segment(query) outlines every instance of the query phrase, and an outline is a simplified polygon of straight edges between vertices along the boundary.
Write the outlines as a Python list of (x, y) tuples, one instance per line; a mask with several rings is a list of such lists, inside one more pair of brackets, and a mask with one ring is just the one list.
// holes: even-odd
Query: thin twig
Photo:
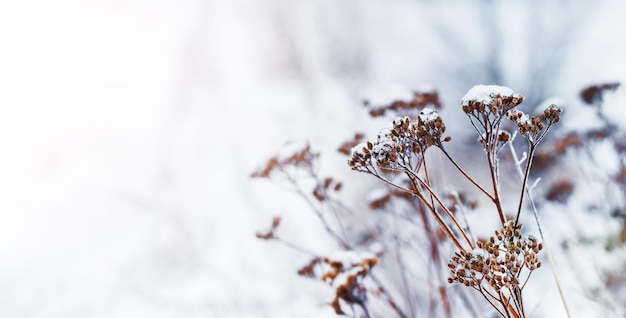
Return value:
[(497, 300), (498, 299), (490, 295), (490, 293), (483, 288), (483, 287), (479, 285), (480, 286), (476, 288), (488, 303), (499, 313), (501, 317), (504, 317), (506, 315), (498, 308), (499, 307), (490, 300), (489, 299), (485, 293), (485, 292), (495, 299)]
[[(430, 223), (425, 210), (424, 205), (419, 204), (419, 201), (414, 200), (416, 201), (412, 201), (413, 205), (420, 215), (424, 226), (424, 229), (428, 238), (430, 245), (431, 254), (431, 258), (433, 261), (436, 269), (442, 269), (441, 258), (439, 251), (438, 241), (430, 225)], [(443, 303), (445, 313), (447, 317), (451, 317), (451, 311), (449, 299), (446, 288), (444, 286), (440, 286), (440, 296)], [(439, 284), (445, 283), (445, 278), (441, 278), (438, 274)]]
[(413, 193), (413, 191), (411, 190), (398, 185), (379, 175), (377, 171), (375, 170), (370, 171), (368, 168), (368, 173), (369, 173), (385, 183), (402, 191), (408, 193)]
[[(538, 229), (539, 233), (544, 245), (546, 251), (546, 255), (548, 259), (548, 263), (550, 264), (552, 274), (564, 308), (568, 318), (571, 317), (564, 295), (557, 273), (549, 247), (543, 233), (539, 218), (537, 209), (532, 196), (529, 189), (525, 189), (528, 193), (529, 201)], [(515, 135), (513, 137), (509, 143), (509, 145), (513, 158), (516, 163), (516, 167), (521, 178), (523, 176), (516, 152), (512, 144), (512, 140), (514, 139)]]
[[(420, 176), (414, 173), (414, 172), (407, 169), (408, 175), (412, 175), (415, 179), (419, 181), (422, 186), (430, 193), (440, 206), (453, 222), (459, 231), (467, 242), (471, 249), (475, 248), (473, 244), (467, 234), (449, 209), (445, 205), (441, 200), (437, 194), (430, 188), (426, 182), (419, 177)], [(432, 211), (436, 213), (437, 215), (436, 211)]]
[[(443, 220), (440, 215), (436, 212), (435, 207), (430, 205), (426, 199), (420, 191), (412, 191), (411, 194), (415, 195), (428, 207), (432, 214), (435, 218), (440, 227), (444, 232), (453, 242), (458, 249), (462, 251), (466, 251), (455, 236), (452, 231), (449, 227)], [(411, 181), (417, 190), (417, 185), (411, 175), (407, 173)]]
[[(449, 318), (451, 314), (451, 311), (449, 301), (445, 287), (440, 286), (440, 294), (443, 303), (444, 311)], [(431, 182), (425, 158), (424, 153), (422, 153), (422, 162), (424, 170), (426, 181), (429, 187), (431, 186)], [(433, 193), (430, 193), (431, 204), (433, 207), (435, 206)], [(431, 238), (432, 244), (436, 248), (437, 243), (433, 240), (436, 238)], [(437, 264), (439, 268), (441, 268), (440, 261), (441, 260), (437, 259)], [(428, 222), (425, 219), (424, 222)], [(438, 257), (438, 252), (437, 255)]]
[(491, 153), (491, 151), (487, 150), (487, 156), (491, 178), (492, 183), (494, 191), (493, 199), (492, 200), (496, 206), (501, 223), (504, 225), (506, 221), (506, 219), (503, 212), (499, 195), (499, 181), (497, 175), (497, 158), (494, 158), (495, 154)]
[(529, 148), (525, 171), (523, 175), (522, 186), (517, 213), (514, 225), (517, 226), (519, 221), (519, 219), (523, 205), (524, 194), (526, 193), (527, 185), (527, 181), (531, 168), (535, 150), (535, 146), (533, 143), (529, 143)]
[(371, 317), (367, 308), (364, 304), (360, 303), (357, 304), (361, 307), (361, 308), (363, 312), (364, 313), (366, 318), (371, 318)]
[(455, 199), (458, 203), (457, 205), (460, 212), (462, 218), (465, 223), (465, 227), (472, 241), (477, 241), (471, 230), (466, 214), (466, 210), (464, 205), (461, 201), (459, 194), (457, 191), (453, 191), (452, 194), (455, 198)]
[(494, 200), (494, 197), (486, 190), (480, 185), (470, 176), (462, 169), (459, 165), (450, 155), (445, 149), (443, 146), (439, 147), (449, 160), (463, 176), (467, 179), (473, 184), (482, 192), (488, 197), (492, 200)]
[[(425, 176), (425, 180), (429, 187), (431, 187), (431, 183), (425, 159), (421, 161), (424, 169)], [(435, 206), (433, 195), (432, 193), (429, 193), (431, 201), (431, 205), (434, 206)], [(424, 155), (423, 153), (422, 156)]]
[(345, 238), (343, 238), (332, 229), (325, 218), (324, 218), (322, 213), (309, 197), (304, 192), (298, 185), (297, 181), (290, 175), (285, 171), (284, 173), (288, 180), (294, 185), (295, 189), (294, 191), (303, 198), (315, 213), (320, 220), (325, 229), (344, 249), (349, 250), (353, 249), (351, 245), (347, 241)]
[(509, 306), (508, 299), (507, 301), (505, 296), (503, 300), (503, 296), (502, 293), (499, 293), (499, 299), (500, 303), (504, 306), (504, 310), (508, 318), (511, 318), (511, 313), (509, 309), (510, 305)]
[(306, 254), (313, 257), (319, 257), (319, 256), (312, 252), (300, 246), (285, 240), (275, 235), (273, 239), (280, 243), (289, 248), (304, 254)]

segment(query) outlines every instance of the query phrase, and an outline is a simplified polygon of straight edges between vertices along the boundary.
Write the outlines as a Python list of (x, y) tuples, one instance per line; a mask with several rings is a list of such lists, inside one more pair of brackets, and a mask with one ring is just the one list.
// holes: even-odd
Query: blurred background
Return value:
[[(389, 120), (371, 121), (361, 103), (366, 99), (377, 105), (411, 97), (411, 90), (437, 89), (451, 123), (460, 118), (459, 99), (475, 84), (503, 84), (526, 96), (527, 111), (551, 99), (565, 106), (568, 130), (598, 126), (594, 111), (583, 105), (578, 93), (588, 85), (626, 80), (626, 24), (623, 18), (626, 6), (622, 1), (456, 1), (398, 0), (335, 1), (251, 0), (211, 1), (191, 0), (2, 1), (0, 8), (0, 317), (334, 317), (328, 304), (333, 295), (325, 285), (296, 276), (296, 271), (308, 259), (286, 247), (257, 240), (254, 233), (266, 228), (275, 214), (283, 216), (284, 237), (321, 252), (334, 248), (302, 200), (267, 182), (248, 178), (289, 141), (309, 141), (314, 148), (330, 154), (319, 161), (324, 172), (366, 184), (372, 180), (354, 175), (335, 149), (358, 130), (372, 136)], [(618, 303), (624, 302), (566, 281), (579, 272), (562, 270), (571, 296), (599, 317), (623, 314)], [(607, 175), (618, 171), (624, 157), (601, 146), (594, 152)], [(620, 232), (620, 221), (588, 223), (591, 238)], [(606, 111), (617, 123), (626, 118), (623, 88), (617, 89), (610, 98), (617, 107)], [(623, 264), (608, 258), (601, 260), (623, 272)], [(348, 190), (348, 199), (359, 200), (358, 189)], [(448, 123), (451, 134), (464, 131)], [(577, 236), (564, 230), (557, 238)], [(578, 254), (592, 259), (594, 254)]]

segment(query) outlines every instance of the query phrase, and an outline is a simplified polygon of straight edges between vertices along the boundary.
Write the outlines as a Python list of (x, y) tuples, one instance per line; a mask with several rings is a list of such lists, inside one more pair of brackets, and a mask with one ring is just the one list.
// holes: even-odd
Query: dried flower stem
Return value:
[(480, 293), (487, 302), (499, 313), (501, 317), (503, 317), (508, 316), (501, 311), (496, 304), (491, 301), (487, 296), (487, 294), (493, 298), (495, 298), (495, 297), (481, 286), (477, 287), (474, 287), (474, 290), (475, 289), (480, 292)]
[(297, 181), (290, 175), (285, 172), (287, 178), (295, 187), (295, 192), (304, 199), (311, 208), (315, 213), (320, 220), (325, 229), (343, 248), (347, 250), (351, 250), (352, 246), (348, 243), (346, 239), (334, 231), (330, 226), (327, 221), (324, 217), (322, 213), (310, 198), (303, 191), (298, 185)]
[(320, 257), (313, 253), (313, 252), (293, 243), (289, 241), (285, 240), (278, 236), (275, 236), (274, 239), (276, 241), (291, 249), (310, 256), (313, 257)]
[[(426, 184), (430, 187), (432, 187), (431, 183), (427, 166), (426, 161), (428, 161), (424, 159), (423, 161), (422, 159), (422, 164), (424, 171)], [(431, 205), (434, 206), (435, 206), (433, 194), (431, 193), (430, 192)], [(422, 157), (424, 157), (424, 154), (422, 154)]]
[[(428, 208), (444, 232), (453, 242), (458, 249), (466, 251), (455, 236), (452, 231), (437, 212), (435, 206), (431, 205), (428, 201), (418, 189), (420, 188), (416, 180), (420, 181), (424, 186), (424, 181), (411, 170), (404, 166), (404, 170), (416, 190), (411, 190), (398, 185), (381, 176), (375, 168), (370, 169), (368, 166), (368, 172), (380, 180), (389, 185), (410, 194), (417, 196)], [(473, 246), (467, 235), (456, 221), (456, 219), (453, 219), (463, 234), (470, 245)], [(432, 190), (426, 186), (430, 193), (432, 193), (440, 205), (445, 209), (447, 209)], [(447, 211), (451, 216), (451, 213), (448, 209)]]
[[(357, 303), (362, 310), (366, 318), (371, 318), (370, 314), (367, 308), (364, 304), (360, 303)], [(354, 310), (353, 311), (354, 313)]]
[(506, 221), (506, 218), (504, 214), (502, 209), (501, 202), (499, 194), (499, 182), (497, 172), (498, 167), (497, 166), (497, 158), (494, 158), (496, 154), (489, 151), (487, 151), (487, 156), (491, 178), (491, 181), (493, 185), (494, 193), (492, 200), (496, 206), (499, 217), (502, 225), (504, 225)]
[[(475, 248), (472, 242), (463, 228), (459, 223), (457, 219), (442, 201), (439, 197), (423, 179), (418, 175), (412, 171), (407, 169), (408, 173), (407, 175), (411, 178), (411, 176), (420, 182), (421, 186), (425, 188), (428, 191), (438, 204), (446, 213), (453, 222), (455, 226), (463, 236), (466, 241), (469, 245), (470, 249)], [(438, 214), (436, 212), (435, 206), (432, 206), (433, 212), (434, 214)], [(425, 199), (422, 195), (420, 198), (425, 201)]]
[(527, 189), (527, 181), (530, 171), (534, 154), (536, 147), (533, 143), (529, 143), (529, 147), (527, 160), (522, 182), (522, 188), (519, 201), (518, 208), (515, 221), (515, 225), (519, 224), (519, 219), (523, 205), (524, 195)]
[[(445, 268), (442, 265), (441, 258), (439, 250), (439, 245), (435, 234), (430, 224), (426, 210), (425, 205), (420, 204), (418, 200), (410, 200), (413, 206), (420, 216), (430, 245), (430, 250), (431, 258), (434, 263), (434, 268), (439, 269)], [(451, 317), (451, 311), (449, 298), (447, 293), (447, 289), (443, 286), (440, 286), (440, 290), (439, 294), (444, 307), (444, 311), (447, 317)], [(443, 280), (439, 279), (439, 283), (443, 283)], [(438, 274), (437, 277), (441, 277)]]
[[(441, 268), (438, 250), (438, 246), (434, 236), (432, 236), (432, 231), (428, 222), (423, 206), (419, 205), (416, 209), (420, 210), (424, 224), (425, 228), (428, 228), (427, 233), (429, 240), (431, 244), (431, 251), (433, 260), (436, 262), (437, 268)], [(444, 309), (446, 316), (450, 317), (451, 313), (451, 310), (445, 287), (440, 286), (439, 290), (441, 299), (443, 303)], [(428, 168), (426, 162), (426, 160), (422, 160), (423, 167), (427, 184), (431, 186)], [(433, 194), (430, 192), (431, 206), (435, 206)], [(424, 154), (421, 156), (424, 157)]]
[(440, 147), (440, 148), (445, 155), (449, 160), (463, 176), (467, 179), (482, 192), (486, 195), (489, 199), (494, 200), (494, 198), (491, 194), (475, 181), (472, 177), (468, 175), (450, 155), (445, 149), (444, 147)]
[[(466, 251), (448, 226), (437, 212), (435, 206), (430, 205), (427, 200), (420, 191), (415, 190), (417, 191), (409, 192), (415, 195), (427, 206), (431, 213), (435, 218), (441, 229), (443, 230), (447, 237), (451, 239), (455, 245), (459, 250)], [(414, 178), (410, 178), (411, 181), (416, 189), (419, 189), (417, 184)]]
[[(449, 300), (447, 294), (446, 288), (440, 285), (438, 289), (439, 289), (439, 295), (443, 303), (444, 312), (447, 317), (451, 317), (451, 309)], [(431, 233), (429, 233), (429, 239), (431, 242), (431, 249), (432, 257), (436, 264), (437, 268), (441, 268), (441, 263), (439, 257), (438, 249), (438, 245)], [(425, 177), (427, 183), (430, 188), (431, 184), (428, 168), (426, 162), (426, 160), (422, 160)], [(427, 218), (425, 218), (425, 213), (422, 213), (423, 217), (423, 221), (430, 231)], [(434, 197), (432, 193), (430, 193), (431, 205), (434, 206)], [(423, 212), (424, 211), (423, 206), (420, 206), (420, 210)], [(461, 232), (465, 232), (463, 228)], [(424, 154), (421, 156), (424, 157)]]
[[(538, 228), (538, 231), (543, 242), (546, 250), (546, 254), (551, 270), (558, 291), (565, 311), (568, 318), (571, 317), (564, 295), (556, 270), (552, 256), (548, 245), (543, 234), (542, 228), (540, 222), (537, 209), (532, 196), (528, 187), (524, 187), (525, 191), (527, 191), (528, 196), (530, 205)], [(523, 175), (517, 155), (517, 153), (514, 148), (512, 144), (512, 140), (514, 139), (515, 135), (514, 135), (509, 145), (510, 150), (512, 154), (518, 173), (523, 179)], [(524, 285), (527, 283), (525, 281)]]

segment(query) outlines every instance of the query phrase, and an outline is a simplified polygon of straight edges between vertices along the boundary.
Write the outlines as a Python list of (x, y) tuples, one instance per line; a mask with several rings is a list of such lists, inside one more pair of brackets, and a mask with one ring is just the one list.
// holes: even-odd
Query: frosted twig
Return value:
[[(544, 237), (540, 222), (538, 215), (538, 212), (529, 188), (525, 187), (525, 190), (528, 194), (529, 201), (538, 229), (541, 238), (544, 244), (548, 261), (550, 265), (551, 269), (562, 303), (566, 313), (567, 317), (571, 317), (564, 295), (556, 270), (549, 247)], [(514, 162), (519, 162), (516, 152), (512, 144), (512, 139), (509, 143), (509, 145)], [(516, 164), (517, 171), (520, 175), (520, 178), (524, 178), (520, 164)]]

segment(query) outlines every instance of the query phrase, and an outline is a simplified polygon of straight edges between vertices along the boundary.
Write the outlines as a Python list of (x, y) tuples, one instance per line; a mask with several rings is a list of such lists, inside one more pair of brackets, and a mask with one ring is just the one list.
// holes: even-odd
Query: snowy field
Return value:
[[(589, 84), (626, 80), (626, 24), (623, 19), (626, 6), (617, 0), (563, 6), (515, 1), (502, 10), (503, 30), (493, 34), (483, 32), (491, 26), (460, 24), (467, 16), (479, 14), (483, 5), (422, 1), (271, 1), (129, 0), (123, 1), (29, 0), (0, 3), (0, 287), (0, 317), (333, 317), (327, 286), (298, 277), (295, 272), (307, 259), (285, 247), (256, 240), (255, 236), (277, 214), (285, 216), (285, 236), (322, 252), (330, 244), (302, 201), (263, 181), (250, 180), (249, 175), (288, 141), (310, 140), (315, 148), (332, 150), (357, 130), (373, 133), (381, 126), (368, 123), (359, 103), (365, 98), (387, 102), (425, 84), (441, 89), (444, 103), (455, 107), (466, 90), (488, 78), (482, 59), (493, 45), (507, 46), (495, 57), (503, 70), (502, 81), (520, 92), (534, 91), (524, 73), (546, 55), (555, 55), (559, 70), (541, 96), (576, 100), (579, 89)], [(341, 156), (323, 161), (324, 168), (345, 178), (353, 176)], [(537, 30), (527, 27), (534, 10), (546, 10)], [(449, 34), (458, 40), (441, 41), (442, 34)]]

